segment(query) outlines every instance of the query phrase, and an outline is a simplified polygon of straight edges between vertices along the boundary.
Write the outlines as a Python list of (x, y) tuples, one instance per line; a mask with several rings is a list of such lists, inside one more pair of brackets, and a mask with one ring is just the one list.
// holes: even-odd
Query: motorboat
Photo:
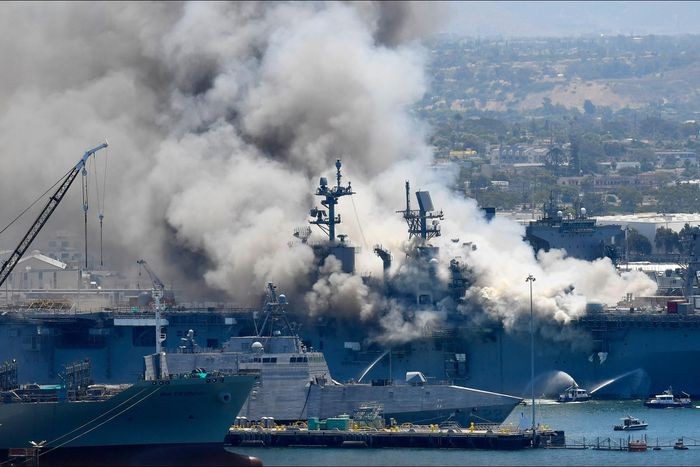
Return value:
[(658, 394), (645, 401), (644, 406), (651, 408), (669, 408), (688, 407), (692, 407), (692, 402), (689, 395), (683, 391), (681, 397), (675, 397), (673, 394), (672, 387), (670, 387), (661, 394)]
[(678, 438), (674, 445), (674, 449), (679, 450), (688, 450), (688, 448), (684, 443), (683, 438)]
[(641, 430), (645, 429), (649, 426), (645, 421), (641, 421), (635, 417), (629, 416), (622, 418), (622, 424), (613, 426), (615, 431), (626, 431)]
[(563, 393), (559, 394), (558, 402), (575, 402), (586, 401), (590, 399), (591, 397), (585, 389), (579, 387), (575, 381), (572, 385), (565, 389)]

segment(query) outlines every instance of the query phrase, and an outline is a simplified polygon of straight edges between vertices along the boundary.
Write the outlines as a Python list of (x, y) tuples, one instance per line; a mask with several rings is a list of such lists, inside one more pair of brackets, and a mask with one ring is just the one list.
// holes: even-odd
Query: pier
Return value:
[(589, 449), (603, 451), (618, 451), (643, 452), (648, 450), (689, 449), (695, 449), (700, 448), (700, 440), (686, 437), (682, 437), (662, 440), (658, 438), (650, 439), (645, 435), (637, 437), (602, 437), (574, 439), (567, 439), (565, 443), (561, 444), (551, 444), (543, 443), (541, 447), (552, 449), (559, 449), (582, 450)]
[[(518, 450), (533, 447), (532, 433), (504, 428), (493, 429), (475, 426), (468, 428), (440, 428), (436, 425), (407, 425), (381, 429), (310, 429), (304, 425), (267, 427), (257, 426), (247, 428), (241, 427), (233, 427), (226, 437), (226, 444), (233, 446), (278, 447), (321, 447), (344, 448), (394, 448), (409, 447), (414, 448), (512, 450)], [(537, 432), (535, 439), (535, 447), (564, 444), (564, 433), (560, 431)]]

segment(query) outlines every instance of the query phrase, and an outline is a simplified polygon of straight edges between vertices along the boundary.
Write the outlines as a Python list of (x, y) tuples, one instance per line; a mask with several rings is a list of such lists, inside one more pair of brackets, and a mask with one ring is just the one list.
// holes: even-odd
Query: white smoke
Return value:
[[(379, 323), (383, 338), (399, 341), (422, 336), (433, 326), (441, 326), (447, 311), (405, 306), (382, 295), (359, 276), (342, 273), (335, 259), (327, 259), (315, 284), (309, 283), (309, 272), (315, 267), (311, 247), (298, 242), (289, 247), (293, 229), (306, 221), (309, 207), (319, 203), (312, 195), (320, 175), (333, 180), (333, 161), (343, 159), (343, 184), (350, 179), (357, 195), (340, 203), (341, 230), (363, 249), (357, 260), (358, 272), (381, 276), (381, 263), (371, 250), (379, 242), (395, 255), (390, 276), (406, 285), (424, 280), (425, 272), (405, 261), (406, 227), (397, 211), (405, 208), (404, 180), (411, 179), (412, 191), (430, 189), (435, 206), (445, 209), (444, 236), (433, 241), (443, 251), (434, 274), (444, 285), (450, 258), (459, 254), (474, 269), (475, 286), (468, 291), (467, 302), (514, 327), (527, 308), (525, 276), (535, 274), (534, 303), (538, 313), (563, 323), (580, 314), (587, 300), (613, 302), (627, 292), (645, 293), (652, 285), (637, 275), (618, 277), (608, 261), (585, 263), (549, 253), (537, 260), (522, 239), (522, 228), (502, 218), (487, 224), (473, 201), (456, 198), (447, 187), (452, 181), (426, 169), (431, 156), (424, 127), (407, 109), (429, 89), (424, 70), (426, 53), (415, 40), (439, 20), (440, 9), (424, 3), (313, 3), (309, 2), (165, 3), (103, 3), (0, 4), (0, 54), (5, 72), (0, 77), (0, 97), (4, 105), (0, 121), (0, 154), (11, 183), (0, 184), (0, 195), (11, 202), (0, 204), (0, 218), (8, 219), (73, 165), (83, 151), (109, 137), (110, 149), (93, 163), (109, 165), (109, 179), (105, 201), (105, 240), (112, 268), (124, 268), (144, 256), (166, 282), (175, 282), (192, 296), (205, 296), (219, 290), (238, 302), (255, 304), (266, 282), (277, 282), (281, 290), (304, 298), (311, 314), (337, 313)], [(45, 229), (82, 227), (79, 189), (74, 188)], [(95, 213), (91, 213), (91, 238), (96, 238)], [(3, 247), (12, 247), (14, 237), (2, 239)], [(473, 241), (476, 251), (460, 246)]]

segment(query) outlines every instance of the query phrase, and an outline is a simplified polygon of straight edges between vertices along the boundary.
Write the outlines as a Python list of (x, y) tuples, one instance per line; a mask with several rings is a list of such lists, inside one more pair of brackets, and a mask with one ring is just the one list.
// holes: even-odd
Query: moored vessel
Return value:
[(265, 417), (272, 417), (277, 421), (291, 422), (312, 417), (329, 418), (342, 413), (350, 413), (369, 402), (381, 405), (385, 419), (393, 418), (399, 423), (439, 423), (450, 419), (466, 427), (471, 423), (501, 423), (522, 399), (518, 397), (449, 384), (430, 384), (421, 372), (407, 372), (405, 382), (399, 383), (386, 379), (363, 383), (353, 382), (342, 384), (333, 379), (323, 353), (307, 348), (289, 325), (284, 309), (287, 300), (284, 295), (277, 295), (273, 284), (268, 284), (268, 296), (263, 324), (255, 336), (231, 337), (220, 350), (200, 351), (193, 341), (187, 341), (181, 352), (164, 354), (169, 371), (179, 373), (201, 368), (224, 372), (260, 371), (260, 377), (239, 415), (250, 420), (261, 420)]
[(651, 408), (685, 408), (692, 407), (692, 402), (689, 395), (682, 391), (683, 396), (678, 397), (674, 396), (672, 387), (670, 387), (661, 394), (654, 395), (653, 397), (645, 401), (644, 406)]
[[(161, 374), (159, 378), (141, 380), (131, 385), (86, 385), (84, 377), (75, 385), (26, 385), (3, 391), (0, 406), (0, 457), (5, 460), (18, 455), (27, 455), (27, 448), (46, 465), (189, 465), (185, 459), (201, 456), (201, 465), (228, 465), (238, 458), (224, 451), (223, 441), (229, 427), (248, 395), (255, 381), (255, 375), (224, 375), (213, 373), (199, 373), (191, 375), (175, 375)], [(160, 366), (154, 358), (154, 366)]]

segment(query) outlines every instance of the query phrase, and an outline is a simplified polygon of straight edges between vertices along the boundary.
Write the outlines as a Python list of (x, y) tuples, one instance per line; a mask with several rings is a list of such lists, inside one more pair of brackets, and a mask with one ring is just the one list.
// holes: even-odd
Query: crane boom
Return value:
[(161, 280), (157, 276), (148, 265), (146, 261), (142, 259), (138, 259), (136, 263), (144, 267), (150, 278), (153, 284), (153, 288), (164, 292), (165, 287)]
[(41, 212), (10, 257), (5, 261), (0, 269), (0, 285), (1, 287), (7, 278), (55, 210), (62, 200), (75, 179), (85, 165), (88, 158), (100, 150), (107, 147), (109, 143), (105, 142), (100, 145), (85, 152), (81, 159), (78, 162), (69, 172), (59, 187), (50, 198), (46, 205)]
[(162, 332), (161, 315), (161, 300), (164, 295), (165, 286), (155, 273), (151, 269), (144, 259), (137, 260), (137, 264), (144, 267), (152, 282), (152, 294), (154, 301), (155, 323), (156, 354), (160, 354), (162, 350), (162, 342), (166, 341), (167, 335)]

